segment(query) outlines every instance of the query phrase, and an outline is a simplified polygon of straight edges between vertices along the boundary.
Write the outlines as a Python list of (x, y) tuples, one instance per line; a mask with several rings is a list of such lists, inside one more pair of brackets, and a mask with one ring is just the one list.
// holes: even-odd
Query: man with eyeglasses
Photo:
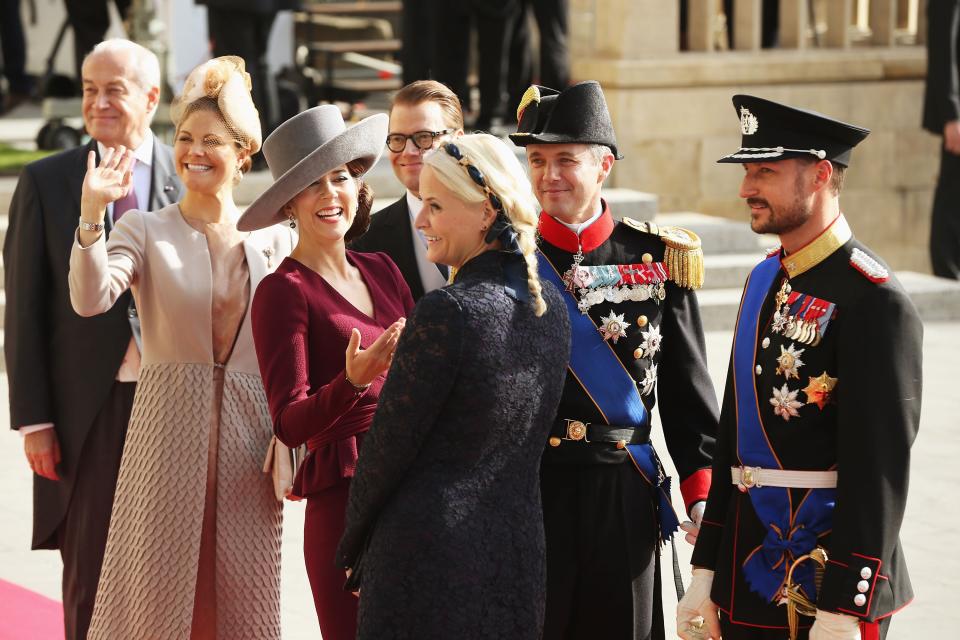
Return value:
[(447, 266), (433, 264), (426, 257), (426, 240), (413, 224), (422, 205), (419, 193), (419, 182), (424, 153), (434, 148), (445, 139), (463, 134), (463, 116), (459, 99), (448, 87), (432, 80), (414, 82), (402, 88), (393, 99), (390, 115), (389, 131), (386, 141), (389, 157), (396, 177), (407, 189), (403, 197), (374, 215), (369, 230), (350, 245), (351, 250), (366, 252), (384, 251), (396, 263), (408, 285), (415, 301), (428, 292), (441, 287), (447, 282)]

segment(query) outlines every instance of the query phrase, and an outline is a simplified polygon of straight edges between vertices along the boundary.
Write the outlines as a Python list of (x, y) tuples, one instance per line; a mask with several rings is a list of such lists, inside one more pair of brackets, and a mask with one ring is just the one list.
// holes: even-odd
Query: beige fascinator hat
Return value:
[(359, 175), (363, 175), (376, 163), (382, 152), (388, 130), (388, 117), (384, 114), (375, 114), (347, 128), (338, 107), (331, 105), (322, 105), (307, 110), (282, 123), (264, 142), (263, 153), (274, 180), (273, 184), (248, 207), (236, 224), (240, 231), (251, 231), (282, 222), (285, 218), (282, 209), (285, 204), (320, 177), (338, 167), (353, 162), (361, 166)]
[(190, 106), (198, 100), (205, 97), (215, 100), (227, 126), (235, 133), (238, 138), (246, 142), (251, 155), (261, 148), (262, 136), (259, 115), (251, 96), (251, 77), (245, 70), (244, 60), (236, 56), (222, 56), (208, 61), (195, 68), (187, 77), (182, 93), (171, 104), (171, 118), (176, 127), (191, 111)]

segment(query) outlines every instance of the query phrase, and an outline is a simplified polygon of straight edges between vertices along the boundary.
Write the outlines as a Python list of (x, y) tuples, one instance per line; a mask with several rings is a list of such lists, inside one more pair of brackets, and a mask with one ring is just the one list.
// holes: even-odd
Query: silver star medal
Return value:
[(798, 391), (789, 389), (785, 383), (780, 389), (773, 387), (773, 395), (769, 401), (773, 407), (774, 413), (784, 419), (784, 421), (789, 421), (791, 417), (799, 417), (798, 409), (804, 405), (797, 400)]
[(642, 357), (653, 357), (658, 351), (661, 345), (662, 337), (660, 333), (659, 327), (651, 324), (649, 331), (640, 332), (643, 340), (639, 346), (642, 350)]
[(641, 395), (646, 396), (653, 392), (657, 379), (657, 364), (651, 364), (650, 367), (645, 370), (644, 377), (640, 382), (641, 388)]
[(603, 325), (598, 329), (605, 340), (612, 340), (615, 345), (620, 337), (626, 337), (626, 328), (631, 325), (625, 321), (625, 314), (615, 314), (612, 310), (609, 315), (601, 318)]

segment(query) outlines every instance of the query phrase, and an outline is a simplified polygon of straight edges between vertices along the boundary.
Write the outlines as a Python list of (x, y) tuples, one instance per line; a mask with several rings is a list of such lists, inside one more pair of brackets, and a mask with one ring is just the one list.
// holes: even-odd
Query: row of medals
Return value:
[[(573, 256), (574, 263), (561, 277), (567, 289), (578, 300), (578, 307), (582, 314), (586, 315), (591, 307), (605, 301), (615, 304), (619, 304), (625, 301), (643, 302), (651, 299), (659, 303), (666, 299), (665, 282), (614, 286), (605, 286), (594, 288), (577, 287), (577, 272), (584, 257), (579, 251)], [(652, 358), (659, 349), (659, 332), (651, 324), (650, 331), (657, 343), (650, 351), (650, 361), (643, 380), (639, 381), (641, 388), (640, 393), (644, 396), (649, 395), (654, 389), (657, 378), (657, 367)], [(624, 319), (624, 314), (615, 314), (611, 311), (602, 328), (598, 328), (605, 341), (611, 339), (615, 344), (620, 337), (625, 337), (627, 324)]]
[(817, 346), (821, 340), (821, 335), (816, 321), (807, 321), (795, 316), (789, 316), (789, 307), (786, 303), (793, 287), (785, 279), (775, 298), (776, 309), (773, 316), (773, 322), (771, 328), (772, 332), (781, 334), (788, 339), (812, 346)]
[[(832, 401), (832, 394), (839, 379), (831, 377), (824, 371), (822, 375), (809, 377), (809, 385), (804, 389), (790, 390), (786, 381), (779, 390), (775, 386), (770, 402), (776, 414), (786, 421), (799, 416), (798, 410), (805, 404), (817, 404), (822, 411), (824, 406)], [(773, 317), (772, 332), (782, 334), (787, 339), (816, 347), (822, 339), (817, 323), (790, 316), (787, 301), (792, 289), (788, 281), (785, 280), (775, 297), (776, 310)], [(792, 344), (787, 349), (781, 348), (781, 355), (776, 359), (778, 363), (777, 373), (783, 375), (787, 382), (791, 377), (800, 379), (798, 371), (804, 364), (800, 357), (805, 350), (795, 350)], [(803, 391), (807, 397), (806, 402), (801, 402), (797, 399), (798, 391)], [(764, 340), (764, 346), (768, 345), (768, 339)]]

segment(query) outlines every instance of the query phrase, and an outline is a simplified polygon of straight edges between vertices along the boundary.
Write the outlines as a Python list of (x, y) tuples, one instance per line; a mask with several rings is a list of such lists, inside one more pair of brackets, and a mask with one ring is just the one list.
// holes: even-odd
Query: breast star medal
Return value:
[(809, 385), (802, 391), (807, 395), (807, 400), (806, 404), (815, 404), (822, 410), (826, 404), (830, 403), (833, 399), (833, 391), (839, 379), (830, 377), (825, 371), (821, 376), (813, 377), (809, 377)]
[(598, 329), (605, 340), (611, 340), (615, 345), (620, 337), (626, 337), (626, 328), (631, 325), (625, 321), (625, 314), (615, 314), (612, 310), (609, 315), (601, 318), (603, 325)]
[(777, 374), (782, 374), (786, 379), (795, 378), (799, 379), (798, 370), (804, 364), (800, 356), (806, 350), (802, 349), (796, 350), (795, 345), (791, 343), (786, 349), (781, 345), (781, 354), (776, 360), (778, 364), (776, 371)]
[(651, 364), (651, 366), (644, 371), (644, 378), (640, 381), (641, 389), (641, 395), (646, 396), (653, 392), (657, 379), (657, 364)]
[(788, 389), (787, 385), (785, 382), (780, 389), (773, 387), (773, 395), (769, 401), (773, 407), (774, 413), (784, 419), (784, 421), (789, 421), (791, 417), (799, 417), (798, 409), (804, 405), (797, 400), (798, 391)]
[(642, 352), (642, 357), (653, 357), (658, 351), (661, 345), (662, 337), (658, 326), (650, 325), (649, 330), (640, 332), (643, 339), (640, 345)]

